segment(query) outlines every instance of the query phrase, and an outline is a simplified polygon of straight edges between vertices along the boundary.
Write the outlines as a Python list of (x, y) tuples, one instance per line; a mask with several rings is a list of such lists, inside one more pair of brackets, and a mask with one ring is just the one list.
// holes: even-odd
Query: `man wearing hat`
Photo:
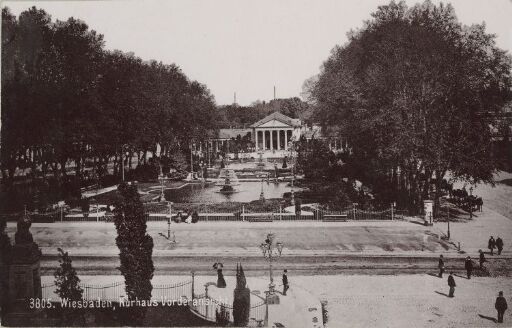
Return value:
[(285, 269), (282, 276), (283, 290), (283, 295), (286, 296), (286, 293), (289, 288), (289, 286), (287, 274), (287, 269)]
[(465, 267), (467, 274), (467, 278), (470, 279), (471, 279), (471, 275), (473, 268), (473, 263), (470, 257), (471, 256), (467, 256), (466, 260), (465, 261)]
[(503, 296), (503, 291), (500, 291), (495, 303), (495, 307), (498, 313), (498, 323), (503, 323), (503, 319), (505, 310), (507, 310), (508, 306), (506, 300)]
[(450, 273), (448, 278), (449, 292), (449, 297), (454, 297), (454, 293), (456, 285), (455, 282), (452, 271)]

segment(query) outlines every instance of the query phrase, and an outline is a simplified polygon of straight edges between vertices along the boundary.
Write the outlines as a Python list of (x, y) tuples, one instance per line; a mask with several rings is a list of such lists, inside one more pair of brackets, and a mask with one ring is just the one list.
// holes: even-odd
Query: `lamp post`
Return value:
[(294, 192), (294, 184), (295, 174), (294, 167), (295, 165), (293, 157), (293, 151), (294, 145), (292, 141), (290, 139), (288, 148), (290, 149), (290, 162), (292, 175), (291, 188), (291, 205), (295, 205)]
[[(127, 145), (125, 143), (123, 146), (122, 144), (121, 153), (122, 171), (122, 180), (124, 183), (125, 179), (125, 162), (124, 164), (125, 159), (124, 154), (125, 156), (125, 152), (124, 150)], [(129, 153), (130, 152), (126, 151), (126, 157), (128, 157)]]
[(263, 188), (263, 179), (262, 177), (261, 184), (261, 189), (260, 196), (260, 200), (263, 201), (265, 200)]
[(191, 141), (190, 148), (190, 161), (191, 159), (190, 165), (191, 171), (190, 171), (193, 177), (193, 171), (194, 173), (193, 166), (193, 150), (192, 143)]
[(175, 244), (176, 243), (174, 230), (173, 233), (173, 237), (171, 241), (171, 229), (172, 211), (172, 202), (167, 201), (167, 204), (169, 209), (169, 213), (167, 216), (167, 235), (160, 233), (159, 234), (170, 242)]
[(469, 204), (470, 214), (470, 219), (472, 219), (473, 215), (473, 211), (472, 207), (473, 203), (473, 196), (472, 198), (473, 187), (471, 186), (469, 190), (470, 190)]
[(275, 242), (275, 236), (273, 233), (269, 233), (264, 243), (261, 243), (260, 248), (262, 251), (264, 258), (269, 261), (269, 279), (270, 277), (269, 289), (267, 295), (267, 304), (279, 304), (279, 298), (275, 291), (275, 285), (273, 279), (272, 262), (282, 255), (283, 245), (281, 242)]
[(162, 173), (161, 167), (160, 166), (160, 171), (161, 171), (159, 176), (158, 179), (160, 183), (161, 188), (160, 192), (159, 201), (165, 201), (164, 188), (164, 177)]
[(448, 206), (447, 226), (447, 239), (449, 240), (451, 236), (450, 231), (450, 209)]

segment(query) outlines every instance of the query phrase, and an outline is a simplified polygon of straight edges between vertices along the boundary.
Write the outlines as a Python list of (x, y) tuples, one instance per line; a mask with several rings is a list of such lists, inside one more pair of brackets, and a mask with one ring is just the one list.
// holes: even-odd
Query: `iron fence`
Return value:
[[(203, 294), (198, 296), (190, 303), (190, 307), (193, 312), (204, 319), (215, 323), (217, 319), (217, 313), (221, 313), (222, 309), (228, 314), (230, 324), (234, 322), (233, 309), (231, 305), (224, 303)], [(262, 327), (264, 322), (268, 317), (268, 307), (264, 298), (262, 301), (250, 306), (249, 319), (248, 327)]]
[[(256, 210), (244, 203), (201, 204), (197, 203), (176, 203), (161, 202), (145, 204), (145, 219), (149, 222), (166, 222), (170, 219), (175, 220), (180, 212), (187, 216), (197, 211), (199, 221), (207, 222), (228, 221), (268, 222), (273, 221), (316, 221), (339, 222), (350, 220), (392, 220), (396, 218), (403, 218), (406, 212), (397, 210), (392, 207), (384, 210), (364, 210), (356, 207), (352, 207), (341, 210), (332, 210), (320, 208), (316, 205), (306, 206), (296, 213), (294, 207), (292, 210), (281, 207), (270, 207), (260, 210)], [(60, 210), (48, 213), (27, 212), (31, 217), (37, 218), (34, 222), (113, 222), (113, 213), (106, 211), (90, 212), (85, 214), (71, 212), (64, 216)], [(24, 214), (16, 213), (15, 218)]]
[[(83, 291), (82, 298), (85, 300), (97, 300), (117, 302), (126, 297), (125, 284), (124, 282), (116, 282), (104, 285), (96, 285), (80, 283), (79, 285)], [(153, 285), (152, 300), (159, 302), (178, 301), (185, 297), (188, 299), (192, 299), (192, 280), (187, 280), (187, 281), (171, 284)], [(42, 285), (42, 297), (45, 299), (57, 300), (56, 290), (57, 286), (53, 283), (52, 283)]]

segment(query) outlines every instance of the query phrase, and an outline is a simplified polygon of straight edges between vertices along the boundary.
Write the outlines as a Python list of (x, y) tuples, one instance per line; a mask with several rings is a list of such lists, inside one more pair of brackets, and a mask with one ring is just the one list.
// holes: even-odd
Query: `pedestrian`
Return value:
[(500, 291), (495, 303), (495, 309), (497, 310), (498, 314), (498, 323), (503, 323), (503, 319), (505, 310), (507, 310), (508, 306), (506, 300), (503, 296), (503, 291)]
[(287, 269), (284, 269), (283, 276), (282, 274), (283, 291), (282, 295), (286, 296), (286, 293), (289, 288), (289, 284), (287, 274)]
[(465, 267), (467, 274), (467, 278), (470, 279), (471, 279), (471, 275), (473, 268), (473, 263), (470, 257), (471, 256), (468, 256), (465, 261)]
[(484, 257), (484, 253), (480, 248), (479, 253), (480, 253), (479, 258), (479, 263), (480, 269), (483, 269), (484, 267), (484, 262), (486, 262), (485, 255)]
[(501, 255), (501, 253), (503, 249), (504, 244), (502, 239), (498, 236), (498, 238), (496, 240), (496, 246), (498, 251), (498, 255)]
[(442, 278), (444, 271), (444, 260), (443, 255), (440, 255), (438, 263), (439, 273), (439, 278)]
[(488, 242), (488, 247), (490, 250), (491, 255), (493, 255), (494, 249), (496, 246), (496, 242), (493, 237), (494, 236), (491, 236)]
[(449, 297), (454, 297), (454, 293), (456, 285), (455, 282), (452, 271), (450, 273), (448, 279), (449, 293)]
[(217, 276), (218, 274), (217, 281), (217, 287), (220, 288), (226, 288), (226, 282), (223, 275), (222, 271), (223, 267), (223, 264), (219, 262), (217, 262), (213, 264), (213, 268), (217, 270)]

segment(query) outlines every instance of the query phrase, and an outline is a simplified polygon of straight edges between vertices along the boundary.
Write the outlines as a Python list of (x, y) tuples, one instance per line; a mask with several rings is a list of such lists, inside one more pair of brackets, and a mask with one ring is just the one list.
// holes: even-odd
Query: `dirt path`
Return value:
[[(387, 275), (392, 274), (437, 274), (437, 257), (429, 256), (395, 256), (391, 255), (385, 256), (343, 255), (345, 256), (283, 256), (273, 265), (276, 270), (287, 269), (295, 274), (308, 275), (323, 275), (338, 274), (342, 275), (359, 274), (366, 274), (370, 275), (379, 274)], [(226, 275), (235, 274), (236, 262), (241, 261), (247, 274), (251, 276), (265, 276), (268, 272), (268, 263), (260, 256), (243, 257), (235, 256), (153, 256), (156, 273), (162, 275), (178, 275), (187, 274), (194, 270), (197, 274), (212, 274), (212, 264), (216, 262), (223, 262)], [(119, 258), (115, 256), (73, 256), (73, 265), (80, 274), (88, 275), (103, 274), (119, 274)], [(487, 266), (491, 268), (491, 275), (510, 275), (512, 267), (512, 257), (491, 259)], [(461, 276), (465, 276), (463, 256), (445, 256), (446, 271), (452, 270)], [(51, 276), (58, 266), (58, 258), (54, 256), (45, 256), (41, 264), (42, 273)], [(488, 275), (475, 269), (474, 275)]]

